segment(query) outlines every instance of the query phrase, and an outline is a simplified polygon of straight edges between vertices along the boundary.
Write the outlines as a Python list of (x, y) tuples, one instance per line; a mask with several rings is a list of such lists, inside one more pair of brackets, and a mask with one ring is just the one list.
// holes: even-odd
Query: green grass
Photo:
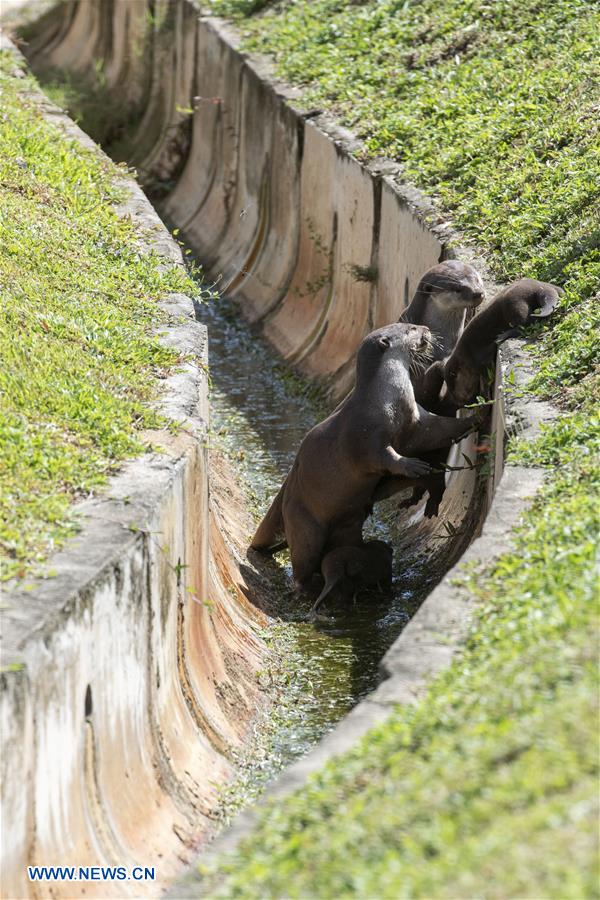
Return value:
[(281, 76), (305, 85), (307, 103), (331, 110), (364, 139), (366, 156), (384, 155), (401, 161), (406, 177), (433, 196), (441, 216), (453, 222), (467, 241), (481, 249), (499, 280), (528, 276), (561, 283), (566, 292), (550, 328), (539, 328), (533, 348), (538, 370), (527, 391), (558, 403), (563, 414), (534, 442), (515, 441), (509, 450), (512, 461), (548, 467), (547, 483), (513, 540), (515, 548), (486, 569), (465, 573), (465, 587), (478, 602), (479, 615), (461, 655), (413, 709), (398, 709), (391, 722), (369, 733), (358, 748), (311, 779), (308, 789), (271, 807), (232, 860), (222, 862), (201, 888), (212, 896), (249, 897), (598, 898), (598, 633), (597, 550), (599, 491), (598, 357), (600, 296), (598, 107), (597, 64), (600, 31), (597, 5), (579, 0), (406, 0), (353, 3), (336, 0), (299, 0), (276, 4), (231, 0), (212, 0), (211, 10), (236, 16), (246, 35), (245, 48), (273, 54)]
[(117, 217), (115, 205), (123, 193), (114, 186), (118, 168), (68, 138), (42, 117), (27, 91), (35, 85), (31, 77), (14, 77), (15, 61), (11, 54), (0, 54), (1, 125), (0, 132), (0, 534), (1, 578), (23, 577), (76, 527), (69, 507), (75, 499), (98, 489), (126, 458), (142, 454), (147, 446), (141, 430), (155, 428), (163, 422), (154, 408), (161, 380), (178, 361), (176, 353), (161, 348), (153, 332), (166, 318), (156, 303), (167, 291), (198, 291), (181, 268), (165, 265), (154, 253), (141, 252), (140, 235), (130, 222)]

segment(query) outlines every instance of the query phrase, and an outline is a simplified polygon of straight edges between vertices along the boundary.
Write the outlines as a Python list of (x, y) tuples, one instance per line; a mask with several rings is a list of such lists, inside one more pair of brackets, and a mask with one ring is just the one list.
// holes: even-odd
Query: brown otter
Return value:
[[(411, 376), (417, 402), (426, 409), (439, 415), (455, 416), (456, 406), (450, 403), (441, 404), (435, 382), (443, 383), (443, 370), (437, 372), (433, 367), (450, 354), (463, 331), (467, 313), (476, 309), (484, 299), (484, 286), (480, 275), (472, 265), (455, 260), (447, 260), (429, 268), (419, 281), (414, 297), (399, 320), (428, 326), (432, 333), (432, 366), (415, 370)], [(411, 506), (419, 502), (426, 492), (430, 494), (425, 509), (425, 517), (437, 516), (445, 488), (445, 474), (439, 471), (432, 474), (413, 490), (412, 496), (401, 505)], [(449, 448), (443, 448), (425, 455), (424, 459), (435, 468), (446, 462)]]
[[(426, 326), (433, 333), (430, 341), (428, 362), (440, 360), (448, 356), (463, 330), (467, 311), (475, 310), (484, 298), (484, 286), (480, 276), (474, 266), (455, 260), (446, 260), (428, 269), (421, 278), (411, 301), (400, 317), (400, 322)], [(443, 415), (454, 416), (457, 407), (449, 403), (447, 411), (440, 404), (434, 405), (438, 395), (424, 383), (424, 375), (427, 367), (423, 359), (411, 367), (411, 378), (417, 403), (428, 411)], [(413, 491), (412, 498), (402, 505), (412, 505), (418, 502), (425, 493), (429, 492), (429, 500), (425, 509), (425, 516), (437, 515), (440, 502), (445, 490), (445, 474), (441, 471), (437, 471), (421, 481)], [(422, 456), (435, 468), (441, 469), (447, 458), (449, 447), (445, 447)], [(392, 489), (392, 484), (388, 479), (373, 499), (383, 499), (401, 488)], [(439, 376), (443, 383), (443, 371)]]
[(375, 488), (384, 476), (394, 476), (395, 491), (431, 472), (431, 466), (414, 457), (430, 450), (448, 446), (473, 428), (477, 418), (458, 419), (435, 416), (416, 404), (409, 372), (412, 361), (427, 352), (431, 337), (428, 328), (398, 322), (373, 332), (362, 341), (357, 354), (356, 383), (350, 394), (328, 418), (313, 428), (303, 440), (291, 470), (252, 540), (251, 548), (268, 552), (284, 534), (290, 550), (294, 578), (299, 587), (307, 585), (327, 550), (346, 545), (357, 546), (362, 543), (362, 525), (372, 506)]
[[(450, 416), (467, 403), (474, 401), (478, 394), (486, 395), (486, 388), (481, 385), (481, 378), (494, 363), (496, 344), (518, 333), (520, 326), (549, 315), (555, 307), (562, 290), (556, 286), (529, 279), (522, 279), (506, 289), (467, 325), (449, 359), (434, 361), (421, 376), (415, 391), (418, 402), (429, 410), (440, 415)], [(409, 506), (419, 501), (425, 492), (430, 492), (425, 509), (425, 516), (437, 515), (445, 487), (445, 475), (439, 472), (423, 480), (423, 484), (414, 488), (412, 497), (401, 505)], [(433, 452), (422, 457), (434, 466), (445, 461), (441, 452)]]
[(449, 397), (444, 380), (444, 369), (447, 358), (445, 359), (437, 360), (428, 366), (421, 377), (420, 391), (421, 403), (425, 408), (440, 415), (450, 416), (455, 415), (460, 406)]
[(473, 266), (456, 260), (447, 260), (435, 265), (425, 272), (418, 284), (413, 298), (400, 317), (401, 322), (427, 326), (433, 334), (433, 360), (442, 359), (450, 354), (463, 330), (467, 311), (476, 309), (484, 299), (484, 286), (479, 274)]
[(558, 286), (526, 278), (517, 281), (506, 288), (480, 313), (469, 323), (444, 366), (444, 377), (449, 399), (460, 406), (473, 402), (480, 391), (481, 378), (494, 363), (497, 343), (519, 333), (520, 327), (551, 314), (563, 292)]
[(339, 547), (327, 553), (321, 563), (321, 570), (325, 583), (323, 588), (311, 610), (311, 617), (315, 617), (320, 606), (335, 588), (342, 591), (345, 595), (355, 595), (360, 588), (389, 588), (392, 581), (392, 566), (393, 550), (387, 543), (379, 540), (371, 540), (358, 547)]

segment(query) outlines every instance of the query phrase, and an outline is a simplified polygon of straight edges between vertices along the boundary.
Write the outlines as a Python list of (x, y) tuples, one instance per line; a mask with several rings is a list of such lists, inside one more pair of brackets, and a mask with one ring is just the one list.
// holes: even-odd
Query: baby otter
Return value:
[(335, 588), (341, 591), (347, 596), (354, 596), (360, 588), (390, 588), (392, 581), (392, 568), (393, 550), (387, 543), (379, 540), (371, 540), (358, 547), (339, 547), (327, 553), (321, 563), (321, 572), (325, 581), (324, 587), (311, 610), (311, 618), (315, 618), (320, 606)]

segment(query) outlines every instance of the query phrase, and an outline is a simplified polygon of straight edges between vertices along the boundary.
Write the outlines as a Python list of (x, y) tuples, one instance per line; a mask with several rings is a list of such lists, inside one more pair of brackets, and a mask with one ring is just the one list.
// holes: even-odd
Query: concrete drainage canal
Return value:
[[(110, 575), (102, 560), (85, 577), (46, 634), (26, 635), (20, 620), (13, 648), (26, 662), (24, 673), (4, 683), (3, 706), (13, 743), (31, 748), (19, 760), (4, 758), (4, 776), (27, 789), (7, 795), (16, 821), (5, 874), (8, 896), (30, 895), (23, 873), (27, 864), (155, 862), (162, 887), (175, 881), (213, 830), (225, 787), (236, 778), (236, 763), (244, 759), (244, 775), (232, 784), (249, 798), (280, 769), (304, 754), (381, 681), (381, 661), (422, 601), (479, 533), (502, 467), (503, 421), (501, 403), (495, 405), (492, 425), (494, 452), (483, 469), (452, 472), (438, 518), (425, 519), (422, 505), (401, 511), (397, 498), (379, 505), (367, 531), (394, 544), (394, 580), (389, 593), (367, 597), (317, 626), (308, 620), (309, 601), (295, 600), (286, 556), (266, 561), (246, 552), (253, 525), (250, 507), (263, 511), (282, 481), (304, 434), (352, 385), (356, 347), (367, 332), (398, 319), (425, 270), (450, 255), (448, 229), (429, 226), (427, 203), (403, 187), (389, 161), (363, 167), (352, 155), (357, 141), (321, 116), (309, 116), (291, 90), (270, 80), (265, 68), (237, 52), (235, 37), (188, 0), (67, 0), (25, 28), (23, 49), (42, 84), (63, 90), (82, 114), (81, 124), (115, 158), (133, 165), (161, 217), (180, 234), (222, 296), (194, 311), (209, 335), (211, 461), (199, 425), (195, 447), (170, 449), (173, 471), (159, 498), (153, 470), (128, 473), (145, 495), (148, 533), (169, 531), (174, 555), (167, 566), (147, 539)], [(116, 627), (123, 638), (121, 680), (78, 659), (102, 641), (113, 641)], [(187, 324), (178, 326), (202, 363), (204, 329), (192, 322), (192, 300), (170, 298), (171, 307)], [(70, 659), (67, 686), (59, 668), (40, 690), (34, 655)], [(201, 364), (194, 380), (171, 385), (175, 395), (191, 391), (191, 408), (207, 419)], [(128, 212), (160, 230), (143, 198), (135, 193)], [(475, 451), (472, 437), (452, 453), (456, 465)], [(159, 251), (177, 258), (177, 246), (161, 233)], [(101, 592), (114, 620), (102, 622)], [(289, 678), (276, 659), (291, 659)], [(277, 671), (278, 690), (271, 691), (272, 671)], [(146, 634), (147, 648), (131, 649)], [(55, 896), (73, 896), (59, 885)]]

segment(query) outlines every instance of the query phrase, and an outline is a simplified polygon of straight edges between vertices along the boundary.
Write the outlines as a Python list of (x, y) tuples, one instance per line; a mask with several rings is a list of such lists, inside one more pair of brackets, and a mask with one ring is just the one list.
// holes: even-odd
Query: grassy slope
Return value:
[[(441, 209), (473, 243), (484, 249), (499, 279), (526, 275), (559, 282), (566, 290), (560, 313), (538, 344), (539, 373), (530, 390), (561, 403), (564, 415), (535, 445), (512, 447), (513, 459), (549, 466), (553, 475), (516, 537), (514, 553), (505, 554), (491, 570), (470, 573), (467, 587), (481, 602), (481, 614), (461, 658), (433, 685), (424, 701), (368, 736), (356, 751), (312, 779), (309, 790), (271, 809), (232, 862), (224, 863), (210, 889), (223, 896), (258, 897), (598, 897), (595, 857), (597, 836), (598, 720), (597, 651), (598, 609), (593, 572), (598, 526), (598, 420), (594, 412), (600, 276), (597, 129), (598, 92), (593, 80), (598, 46), (598, 8), (582, 0), (497, 0), (419, 0), (352, 3), (335, 0), (299, 0), (267, 8), (266, 14), (242, 21), (249, 48), (273, 53), (285, 78), (306, 83), (313, 103), (332, 108), (364, 138), (369, 154), (394, 156), (403, 162), (407, 177), (436, 197)], [(266, 4), (249, 0), (213, 0), (215, 12), (251, 12)]]
[(69, 507), (74, 498), (98, 488), (123, 459), (145, 451), (140, 429), (155, 427), (160, 421), (152, 407), (161, 379), (177, 357), (159, 346), (152, 331), (162, 319), (156, 300), (167, 291), (194, 290), (193, 283), (175, 266), (161, 272), (158, 257), (140, 253), (139, 235), (131, 224), (118, 218), (113, 205), (121, 197), (113, 185), (118, 169), (92, 152), (83, 149), (42, 118), (34, 103), (22, 93), (33, 85), (32, 78), (14, 78), (14, 57), (0, 54), (1, 127), (0, 132), (0, 449), (0, 559), (2, 578), (23, 575), (74, 529)]

